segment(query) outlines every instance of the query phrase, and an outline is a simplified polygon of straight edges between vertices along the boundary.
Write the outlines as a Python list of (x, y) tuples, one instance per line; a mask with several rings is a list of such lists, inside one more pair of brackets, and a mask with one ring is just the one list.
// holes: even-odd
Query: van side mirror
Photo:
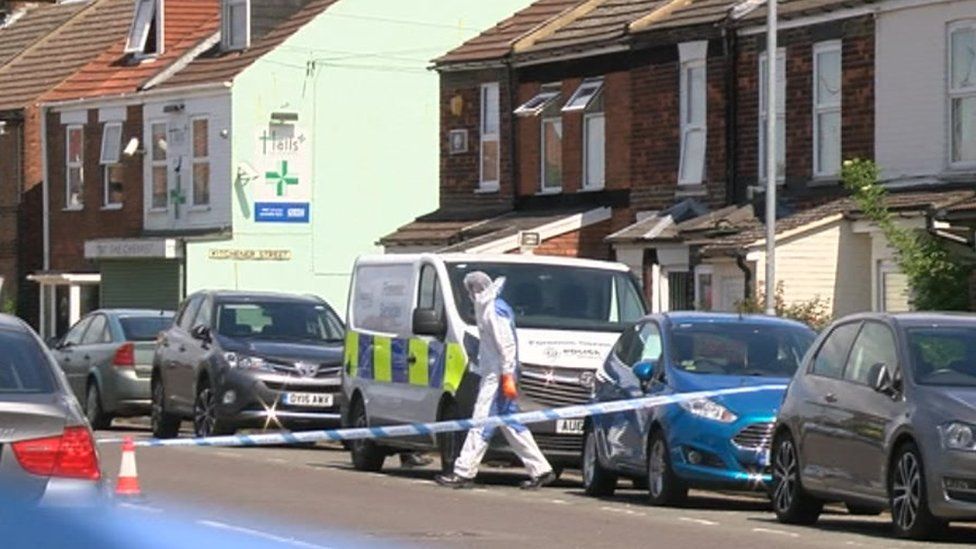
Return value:
[(196, 339), (208, 343), (210, 343), (212, 339), (212, 334), (210, 328), (206, 326), (201, 324), (194, 327), (191, 332), (191, 336)]
[(632, 369), (634, 374), (642, 384), (647, 384), (653, 379), (656, 367), (656, 362), (652, 360), (641, 360), (634, 365)]
[(875, 391), (889, 396), (893, 398), (898, 395), (898, 389), (890, 371), (884, 363), (877, 363), (872, 365), (869, 371), (869, 379)]
[(417, 335), (435, 337), (443, 337), (447, 331), (447, 326), (442, 314), (433, 309), (421, 309), (419, 308), (414, 310), (412, 319), (413, 333)]

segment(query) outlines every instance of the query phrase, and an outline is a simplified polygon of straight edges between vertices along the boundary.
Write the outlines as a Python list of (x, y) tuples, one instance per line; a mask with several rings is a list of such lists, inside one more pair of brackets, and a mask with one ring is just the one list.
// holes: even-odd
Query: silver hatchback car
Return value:
[(32, 329), (15, 317), (0, 314), (0, 488), (7, 501), (35, 503), (44, 506), (86, 506), (102, 501), (104, 493), (98, 455), (90, 428), (82, 410), (50, 353)]
[(159, 333), (165, 330), (172, 324), (173, 311), (130, 309), (102, 309), (88, 314), (72, 327), (63, 338), (52, 345), (55, 358), (67, 377), (72, 390), (84, 408), (91, 426), (96, 429), (108, 428), (113, 418), (148, 415), (150, 408), (150, 381), (155, 344)]

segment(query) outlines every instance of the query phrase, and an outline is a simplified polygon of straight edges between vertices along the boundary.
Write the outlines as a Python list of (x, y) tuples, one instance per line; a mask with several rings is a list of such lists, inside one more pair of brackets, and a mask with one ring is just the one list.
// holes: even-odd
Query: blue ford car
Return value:
[[(757, 490), (764, 489), (769, 481), (768, 456), (774, 422), (784, 390), (766, 390), (757, 392), (697, 399), (651, 409), (596, 416), (586, 424), (582, 469), (586, 494), (594, 496), (612, 495), (619, 477), (628, 477), (641, 484), (646, 480), (652, 505), (680, 504), (690, 487)], [(606, 401), (782, 383), (785, 388), (815, 337), (815, 333), (800, 323), (771, 317), (687, 312), (647, 316), (621, 336), (597, 376), (595, 400)]]

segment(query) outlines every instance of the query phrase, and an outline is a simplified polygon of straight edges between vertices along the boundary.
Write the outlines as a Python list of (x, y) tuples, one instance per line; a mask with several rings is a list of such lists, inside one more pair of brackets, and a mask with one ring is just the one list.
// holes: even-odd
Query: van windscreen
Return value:
[(517, 326), (524, 328), (591, 331), (619, 331), (645, 314), (646, 307), (633, 277), (627, 272), (570, 266), (543, 264), (473, 262), (447, 263), (453, 294), (462, 317), (468, 324), (474, 324), (473, 306), (462, 283), (465, 275), (474, 271), (483, 271), (493, 279), (505, 276), (505, 283), (500, 296), (515, 310)]

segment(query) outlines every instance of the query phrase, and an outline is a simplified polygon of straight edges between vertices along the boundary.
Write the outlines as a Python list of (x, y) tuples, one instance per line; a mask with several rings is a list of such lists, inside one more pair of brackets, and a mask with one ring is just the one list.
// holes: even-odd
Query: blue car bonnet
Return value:
[(766, 390), (749, 393), (743, 393), (712, 397), (714, 401), (724, 406), (737, 415), (741, 416), (750, 415), (764, 415), (775, 416), (783, 400), (785, 392), (785, 387), (789, 382), (789, 378), (759, 376), (737, 376), (691, 373), (674, 368), (671, 373), (672, 377), (671, 383), (676, 393), (683, 393), (765, 385), (783, 385), (784, 389), (774, 390)]

